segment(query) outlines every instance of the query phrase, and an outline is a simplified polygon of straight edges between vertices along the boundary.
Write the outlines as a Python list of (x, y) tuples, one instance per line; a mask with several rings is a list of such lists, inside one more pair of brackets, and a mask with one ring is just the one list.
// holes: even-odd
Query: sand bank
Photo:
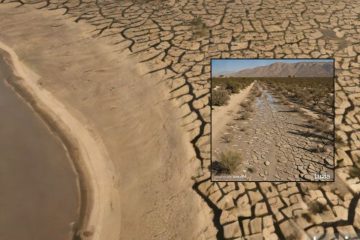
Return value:
[[(13, 50), (0, 41), (0, 48), (8, 53), (8, 61), (12, 64), (15, 75), (21, 78), (16, 81), (9, 82), (32, 106), (61, 137), (68, 149), (80, 174), (82, 199), (81, 205), (83, 209), (79, 228), (89, 234), (93, 235), (93, 239), (101, 239), (104, 234), (101, 232), (102, 224), (106, 222), (104, 218), (110, 199), (114, 200), (112, 185), (112, 172), (113, 167), (108, 159), (108, 155), (98, 137), (89, 132), (85, 125), (72, 116), (65, 106), (61, 103), (49, 92), (40, 86), (38, 81), (40, 77), (23, 64)], [(113, 204), (119, 209), (118, 204)], [(93, 231), (96, 225), (97, 230)]]
[[(10, 56), (0, 49), (0, 150), (1, 154), (0, 169), (0, 239), (14, 239), (61, 240), (70, 239), (73, 233), (73, 224), (79, 217), (79, 201), (78, 180), (74, 167), (62, 142), (43, 120), (14, 90), (11, 84), (19, 79), (13, 73), (10, 63)], [(61, 204), (61, 212), (57, 209)]]

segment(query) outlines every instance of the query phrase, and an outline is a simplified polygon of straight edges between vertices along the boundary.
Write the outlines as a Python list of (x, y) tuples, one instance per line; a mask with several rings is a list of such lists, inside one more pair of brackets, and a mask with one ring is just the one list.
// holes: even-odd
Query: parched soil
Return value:
[[(289, 181), (322, 180), (320, 179), (315, 179), (315, 174), (319, 175), (328, 176), (326, 180), (333, 180), (333, 175), (334, 161), (332, 136), (323, 133), (317, 130), (309, 121), (309, 117), (307, 117), (290, 103), (281, 101), (279, 96), (276, 92), (266, 89), (264, 85), (258, 84), (262, 95), (258, 97), (252, 102), (253, 112), (249, 112), (250, 118), (243, 120), (238, 116), (247, 111), (238, 106), (232, 115), (233, 118), (223, 131), (221, 136), (213, 142), (213, 161), (217, 160), (220, 153), (229, 149), (237, 151), (241, 154), (241, 163), (236, 172), (230, 174), (236, 176), (243, 176), (238, 180), (247, 181)], [(318, 152), (318, 146), (326, 144), (325, 148)], [(227, 180), (220, 176), (219, 178), (215, 175), (212, 179)]]
[[(102, 95), (112, 84), (106, 74), (121, 56), (124, 49), (151, 67), (148, 73), (160, 73), (155, 79), (168, 83), (171, 98), (179, 102), (178, 108), (185, 112), (182, 118), (192, 146), (196, 153), (196, 159), (201, 169), (174, 164), (180, 176), (193, 175), (192, 190), (202, 198), (205, 205), (200, 212), (211, 215), (206, 219), (214, 222), (206, 227), (211, 233), (207, 239), (302, 239), (314, 237), (327, 239), (351, 237), (359, 237), (360, 221), (360, 176), (359, 172), (360, 162), (359, 103), (360, 41), (358, 36), (360, 7), (357, 2), (348, 0), (300, 1), (285, 0), (251, 1), (216, 1), (158, 0), (96, 1), (3, 0), (0, 5), (0, 22), (26, 43), (31, 43), (31, 47), (24, 47), (29, 51), (42, 43), (40, 37), (28, 34), (23, 37), (17, 27), (22, 26), (34, 34), (43, 32), (44, 42), (68, 56), (59, 56), (45, 50), (44, 55), (68, 61), (79, 55), (75, 50), (83, 45), (83, 41), (70, 39), (66, 36), (79, 34), (78, 29), (71, 33), (59, 27), (65, 25), (59, 19), (65, 18), (76, 25), (86, 25), (94, 28), (89, 49), (96, 51), (98, 41), (108, 41), (112, 46), (105, 52), (115, 56), (108, 62), (93, 53), (85, 55), (80, 62), (77, 58), (72, 64), (59, 65), (44, 61), (53, 67), (60, 66), (62, 73), (92, 59), (97, 63), (82, 71), (72, 71), (68, 78), (57, 78), (53, 71), (49, 76), (57, 80), (44, 83), (59, 83), (56, 93), (60, 95), (68, 94), (73, 98), (79, 96), (79, 100), (91, 110), (96, 103), (104, 108), (104, 112), (97, 112), (88, 119), (95, 119), (116, 106), (119, 100), (112, 95), (105, 101), (96, 102), (90, 97), (82, 97), (81, 91), (88, 92), (87, 96)], [(211, 58), (335, 58), (336, 77), (335, 90), (335, 115), (336, 133), (339, 137), (335, 148), (336, 176), (335, 182), (320, 183), (296, 182), (212, 182), (210, 173), (210, 115), (209, 96), (210, 62)], [(164, 205), (179, 212), (165, 216), (167, 234), (181, 226), (188, 232), (188, 227), (178, 223), (180, 219), (193, 226), (194, 217), (186, 218), (181, 214), (185, 211), (177, 204), (184, 198), (182, 191), (176, 197), (168, 191), (174, 189), (168, 180), (169, 189), (153, 189), (154, 183), (149, 184), (150, 193), (166, 192), (159, 197), (169, 196), (168, 201), (161, 207), (143, 213), (160, 213)], [(160, 229), (154, 230), (150, 224), (148, 230), (141, 227), (158, 220), (156, 216), (147, 215), (146, 219), (131, 215), (132, 209), (137, 210), (136, 206), (127, 210), (131, 219), (128, 226), (138, 226), (140, 239), (171, 239)], [(51, 30), (45, 31), (40, 27), (35, 27), (24, 15), (31, 10), (40, 16), (45, 13), (62, 12), (57, 15), (47, 16), (42, 22)], [(150, 81), (142, 76), (130, 86), (120, 84), (122, 91), (113, 95), (124, 95), (123, 104), (128, 102), (127, 93)], [(97, 79), (102, 79), (96, 90), (88, 88), (88, 74), (92, 69), (94, 74), (103, 74)], [(159, 130), (173, 132), (166, 121), (151, 121), (158, 124)], [(146, 158), (133, 164), (148, 162), (150, 166), (156, 158), (142, 153)], [(106, 129), (107, 133), (122, 137), (122, 133), (115, 127)], [(138, 191), (123, 190), (122, 195), (138, 195)], [(148, 192), (142, 191), (137, 200), (148, 199)], [(40, 56), (27, 52), (26, 57), (36, 61)], [(148, 142), (155, 142), (152, 138), (155, 134), (147, 133)], [(154, 148), (168, 141), (158, 139)], [(138, 132), (145, 132), (153, 127), (148, 125)], [(316, 201), (326, 206), (315, 209)], [(146, 116), (136, 125), (140, 127), (142, 122), (148, 122)], [(73, 45), (70, 51), (59, 46)], [(145, 92), (159, 87), (155, 85), (147, 88)], [(147, 102), (142, 96), (139, 106)], [(74, 75), (80, 84), (74, 84)], [(155, 205), (156, 198), (148, 206)], [(147, 179), (136, 177), (146, 183)], [(56, 44), (59, 39), (66, 42)], [(15, 23), (14, 18), (23, 22)], [(153, 109), (148, 105), (143, 109)], [(173, 224), (169, 227), (169, 218)], [(4, 32), (3, 26), (0, 33)]]

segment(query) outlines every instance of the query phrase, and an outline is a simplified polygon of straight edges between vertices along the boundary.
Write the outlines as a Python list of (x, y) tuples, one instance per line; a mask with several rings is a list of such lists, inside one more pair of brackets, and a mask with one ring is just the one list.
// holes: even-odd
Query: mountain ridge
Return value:
[(304, 62), (290, 63), (278, 62), (265, 66), (261, 66), (253, 68), (250, 68), (224, 75), (230, 77), (286, 77), (290, 76), (301, 77), (333, 77), (333, 62)]

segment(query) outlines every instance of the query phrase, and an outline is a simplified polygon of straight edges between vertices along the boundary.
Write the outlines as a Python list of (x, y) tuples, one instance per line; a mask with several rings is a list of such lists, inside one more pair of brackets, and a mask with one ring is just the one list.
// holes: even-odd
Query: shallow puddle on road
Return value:
[(7, 84), (4, 79), (13, 77), (0, 53), (0, 154), (0, 239), (19, 240), (29, 239), (40, 240), (66, 240), (71, 239), (71, 228), (70, 223), (77, 220), (78, 214), (79, 198), (77, 184), (77, 178), (70, 161), (59, 139), (53, 135), (38, 115), (34, 113), (31, 109)]

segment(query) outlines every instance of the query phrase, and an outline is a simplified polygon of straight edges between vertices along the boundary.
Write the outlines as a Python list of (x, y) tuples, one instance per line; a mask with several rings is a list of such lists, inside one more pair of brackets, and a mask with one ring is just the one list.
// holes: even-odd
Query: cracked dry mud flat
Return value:
[[(232, 150), (240, 153), (242, 158), (239, 168), (229, 176), (240, 176), (239, 181), (312, 181), (320, 179), (315, 179), (315, 175), (329, 176), (328, 180), (333, 181), (334, 158), (333, 155), (333, 144), (332, 137), (318, 131), (310, 124), (304, 114), (295, 110), (293, 106), (288, 103), (284, 104), (280, 99), (279, 94), (266, 88), (263, 84), (256, 83), (262, 95), (257, 97), (253, 101), (247, 100), (252, 104), (253, 111), (249, 113), (250, 117), (245, 120), (238, 118), (247, 110), (242, 110), (238, 102), (238, 109), (233, 109), (232, 113), (233, 119), (223, 131), (223, 135), (218, 139), (213, 142), (213, 161), (217, 159), (218, 154), (224, 151)], [(211, 178), (215, 181), (231, 181), (231, 178), (216, 175)], [(326, 151), (321, 152), (314, 151), (318, 144), (326, 144)], [(230, 143), (223, 140), (227, 135)]]
[[(292, 1), (263, 0), (261, 1), (239, 0), (220, 1), (216, 0), (202, 1), (139, 1), (93, 1), (69, 0), (65, 1), (21, 0), (0, 0), (3, 5), (13, 1), (15, 7), (31, 4), (34, 8), (55, 9), (63, 9), (65, 16), (71, 16), (75, 22), (85, 22), (98, 28), (93, 37), (110, 39), (115, 49), (120, 44), (127, 44), (127, 48), (142, 61), (148, 63), (152, 70), (161, 74), (170, 87), (174, 98), (180, 103), (179, 107), (188, 112), (184, 117), (184, 125), (191, 135), (191, 141), (202, 169), (198, 173), (194, 170), (195, 179), (193, 187), (194, 191), (202, 197), (214, 214), (213, 220), (214, 226), (208, 226), (215, 231), (207, 237), (211, 239), (266, 239), (299, 239), (303, 236), (322, 236), (326, 239), (334, 239), (335, 234), (344, 240), (345, 236), (359, 236), (360, 225), (359, 178), (349, 175), (349, 170), (358, 165), (360, 158), (360, 117), (359, 110), (360, 92), (359, 88), (360, 60), (360, 8), (357, 2), (352, 0)], [(208, 167), (210, 165), (209, 126), (210, 116), (209, 97), (210, 59), (219, 57), (246, 58), (266, 57), (285, 58), (323, 58), (334, 57), (336, 61), (336, 131), (345, 143), (338, 145), (336, 151), (336, 181), (332, 183), (315, 184), (309, 183), (221, 183), (211, 182)], [(326, 210), (306, 217), (314, 200), (327, 205)], [(193, 21), (197, 17), (201, 20)]]

